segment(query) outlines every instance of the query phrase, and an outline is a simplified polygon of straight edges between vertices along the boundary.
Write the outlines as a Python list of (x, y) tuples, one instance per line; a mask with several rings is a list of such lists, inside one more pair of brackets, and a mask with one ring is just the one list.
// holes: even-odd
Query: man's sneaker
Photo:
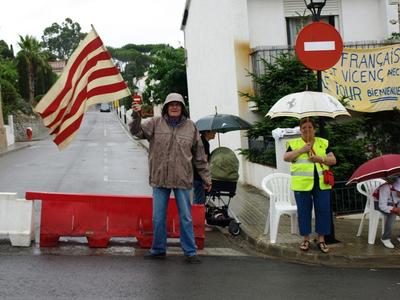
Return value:
[(166, 258), (166, 254), (165, 252), (154, 254), (150, 252), (148, 253), (144, 256), (144, 258), (153, 259), (164, 259)]
[(394, 246), (390, 240), (389, 239), (385, 240), (381, 239), (381, 241), (386, 248), (393, 249), (394, 247)]
[(400, 236), (398, 236), (397, 238), (397, 242), (398, 240), (400, 243)]
[(192, 264), (200, 264), (201, 262), (201, 261), (198, 257), (197, 255), (192, 255), (194, 256), (186, 256), (185, 260), (186, 260), (187, 263)]

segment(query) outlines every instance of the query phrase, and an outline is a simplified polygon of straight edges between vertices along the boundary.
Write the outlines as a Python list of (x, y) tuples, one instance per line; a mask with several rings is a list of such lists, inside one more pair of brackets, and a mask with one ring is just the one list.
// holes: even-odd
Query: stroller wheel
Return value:
[(229, 227), (228, 230), (230, 234), (234, 236), (238, 236), (240, 234), (241, 230), (242, 229), (238, 226), (241, 225), (234, 220), (233, 220), (229, 223)]

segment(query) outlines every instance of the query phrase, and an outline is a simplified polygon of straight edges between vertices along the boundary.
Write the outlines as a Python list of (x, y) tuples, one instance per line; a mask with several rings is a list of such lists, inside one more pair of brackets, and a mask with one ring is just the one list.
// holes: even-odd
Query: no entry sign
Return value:
[(141, 96), (137, 94), (133, 95), (133, 103), (136, 104), (141, 104), (142, 100)]
[(332, 26), (326, 23), (320, 22), (314, 22), (304, 27), (299, 33), (296, 42), (295, 50), (298, 57), (305, 66), (313, 70), (318, 70), (320, 71), (328, 69), (335, 65), (341, 56), (343, 48), (343, 41), (338, 31)]

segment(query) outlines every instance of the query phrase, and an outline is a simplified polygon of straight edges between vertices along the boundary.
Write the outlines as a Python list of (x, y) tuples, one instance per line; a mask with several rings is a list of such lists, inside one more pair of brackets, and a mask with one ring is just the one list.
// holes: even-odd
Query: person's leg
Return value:
[(179, 214), (180, 220), (180, 240), (182, 249), (185, 255), (189, 257), (196, 255), (196, 248), (193, 227), (191, 211), (190, 194), (190, 190), (186, 189), (174, 189), (174, 193)]
[(315, 230), (318, 235), (317, 245), (320, 251), (324, 253), (328, 253), (329, 249), (325, 242), (325, 235), (329, 235), (331, 232), (331, 201), (330, 203), (331, 191), (329, 190), (321, 190), (317, 184), (312, 191), (314, 207), (315, 211)]
[(383, 235), (382, 236), (382, 240), (390, 240), (392, 235), (393, 226), (395, 222), (396, 218), (396, 214), (385, 214), (386, 216), (385, 226)]
[(205, 204), (205, 192), (202, 180), (194, 180), (193, 183), (193, 204)]
[(311, 230), (311, 217), (312, 205), (311, 196), (310, 192), (305, 192), (295, 191), (294, 193), (297, 206), (298, 217), (299, 231), (301, 236), (303, 236), (304, 240), (300, 247), (301, 250), (307, 251), (309, 247), (309, 242)]
[(168, 202), (170, 195), (171, 189), (169, 189), (158, 187), (154, 187), (153, 190), (153, 238), (152, 247), (150, 253), (154, 255), (166, 252), (167, 242), (166, 213), (167, 215)]
[(319, 242), (324, 241), (324, 236), (331, 233), (331, 190), (320, 190), (318, 186), (313, 189), (313, 200), (315, 212), (315, 230), (319, 237)]

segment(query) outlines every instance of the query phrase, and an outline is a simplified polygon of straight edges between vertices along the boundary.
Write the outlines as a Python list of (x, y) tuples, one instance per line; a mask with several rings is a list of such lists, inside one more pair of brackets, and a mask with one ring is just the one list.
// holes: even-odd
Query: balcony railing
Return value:
[[(250, 54), (252, 63), (252, 69), (254, 74), (259, 75), (263, 74), (264, 67), (262, 61), (263, 60), (269, 63), (274, 63), (278, 56), (284, 53), (294, 53), (294, 47), (290, 46), (261, 46), (253, 49)], [(351, 42), (345, 43), (343, 47), (354, 48), (373, 48), (382, 47), (387, 45), (391, 45), (400, 43), (400, 40), (385, 40), (381, 41), (373, 41)]]

